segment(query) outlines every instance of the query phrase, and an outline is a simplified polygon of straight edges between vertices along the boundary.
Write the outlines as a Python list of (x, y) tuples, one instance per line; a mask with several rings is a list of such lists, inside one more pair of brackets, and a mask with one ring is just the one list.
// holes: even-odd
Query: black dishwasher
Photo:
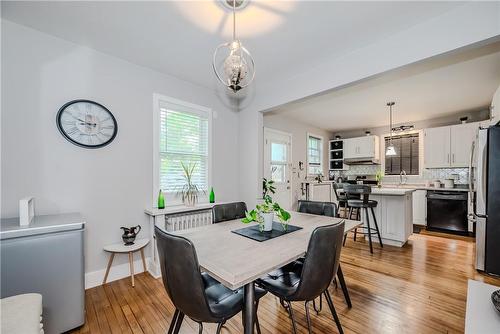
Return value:
[(432, 230), (450, 232), (464, 234), (468, 234), (468, 221), (467, 217), (468, 211), (468, 192), (432, 190), (427, 192), (427, 229)]

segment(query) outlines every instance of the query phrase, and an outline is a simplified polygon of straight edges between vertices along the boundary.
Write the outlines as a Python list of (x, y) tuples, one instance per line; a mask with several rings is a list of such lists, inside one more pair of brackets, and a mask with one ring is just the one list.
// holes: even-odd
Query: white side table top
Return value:
[(145, 247), (151, 241), (148, 239), (138, 239), (131, 245), (126, 245), (123, 243), (118, 243), (104, 246), (104, 251), (115, 253), (125, 253), (134, 252), (139, 250)]
[(500, 287), (495, 286), (481, 282), (472, 280), (468, 280), (467, 303), (465, 325), (465, 333), (474, 334), (478, 333), (485, 334), (496, 334), (500, 333), (500, 312), (497, 311), (493, 305), (491, 299), (491, 293), (496, 290), (500, 290)]

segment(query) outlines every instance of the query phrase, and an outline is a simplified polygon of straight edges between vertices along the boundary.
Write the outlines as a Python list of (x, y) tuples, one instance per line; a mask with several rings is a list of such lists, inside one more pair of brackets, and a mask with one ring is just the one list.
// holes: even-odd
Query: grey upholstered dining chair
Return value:
[(220, 204), (215, 205), (212, 209), (212, 219), (214, 224), (226, 221), (237, 219), (244, 218), (247, 207), (245, 202), (236, 202), (232, 203), (228, 203)]

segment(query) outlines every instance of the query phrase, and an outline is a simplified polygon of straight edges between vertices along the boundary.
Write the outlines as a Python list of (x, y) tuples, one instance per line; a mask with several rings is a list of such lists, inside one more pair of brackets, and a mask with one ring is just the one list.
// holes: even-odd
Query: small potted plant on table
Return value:
[(263, 203), (255, 206), (256, 208), (246, 213), (246, 217), (242, 219), (243, 223), (257, 222), (259, 225), (259, 230), (262, 232), (270, 232), (273, 228), (273, 222), (275, 214), (281, 222), (283, 230), (287, 231), (288, 223), (291, 217), (290, 213), (280, 207), (279, 204), (273, 201), (270, 195), (275, 193), (274, 181), (263, 178)]

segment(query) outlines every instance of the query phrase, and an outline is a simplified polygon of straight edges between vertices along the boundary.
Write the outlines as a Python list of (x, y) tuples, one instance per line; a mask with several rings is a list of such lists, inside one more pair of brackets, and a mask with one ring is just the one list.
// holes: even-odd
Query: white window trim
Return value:
[(320, 151), (320, 165), (321, 171), (323, 176), (325, 176), (324, 161), (323, 162), (324, 154), (324, 146), (325, 142), (323, 136), (308, 132), (307, 131), (306, 138), (306, 173), (308, 177), (314, 177), (318, 176), (314, 174), (309, 174), (309, 137), (312, 137), (317, 138), (321, 140)]
[[(208, 174), (207, 191), (209, 191), (212, 186), (212, 163), (213, 159), (212, 157), (213, 121), (213, 113), (211, 108), (206, 107), (184, 101), (157, 93), (153, 93), (153, 149), (152, 153), (153, 159), (153, 175), (152, 198), (152, 206), (157, 208), (157, 201), (160, 188), (160, 160), (159, 155), (160, 133), (160, 113), (160, 101), (180, 105), (201, 112), (198, 114), (207, 116), (208, 124)], [(166, 207), (183, 205), (180, 198), (165, 195)], [(207, 203), (209, 195), (207, 192), (206, 197), (203, 193), (199, 198), (199, 203)]]
[[(423, 176), (424, 164), (424, 132), (422, 128), (418, 130), (412, 130), (401, 133), (395, 135), (408, 134), (413, 134), (418, 133), (419, 137), (419, 175), (407, 175), (408, 179), (416, 178), (420, 178)], [(382, 159), (381, 157), (381, 171), (384, 172), (384, 179), (391, 181), (395, 180), (399, 180), (400, 176), (398, 175), (385, 175), (385, 154), (386, 150), (385, 143), (385, 138), (391, 136), (388, 132), (387, 134), (381, 134), (380, 146)]]

